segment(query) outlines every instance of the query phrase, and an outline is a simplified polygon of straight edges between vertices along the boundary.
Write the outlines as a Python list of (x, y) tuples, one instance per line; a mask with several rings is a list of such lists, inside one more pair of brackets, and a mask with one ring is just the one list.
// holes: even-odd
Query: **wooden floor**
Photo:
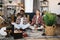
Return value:
[(59, 35), (60, 35), (60, 25), (56, 25), (56, 34)]

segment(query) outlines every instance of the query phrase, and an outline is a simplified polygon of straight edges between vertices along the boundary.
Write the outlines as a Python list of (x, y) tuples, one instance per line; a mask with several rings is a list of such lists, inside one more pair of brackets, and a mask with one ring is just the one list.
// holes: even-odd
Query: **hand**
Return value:
[(45, 24), (41, 25), (45, 28)]

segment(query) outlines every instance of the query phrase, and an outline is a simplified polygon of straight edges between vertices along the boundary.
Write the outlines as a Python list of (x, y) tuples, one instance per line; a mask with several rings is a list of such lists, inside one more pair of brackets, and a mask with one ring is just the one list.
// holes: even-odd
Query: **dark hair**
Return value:
[[(38, 11), (40, 12), (39, 8), (38, 10), (37, 8), (35, 12)], [(35, 14), (36, 16), (36, 13)], [(40, 14), (39, 13), (39, 15), (40, 15)]]
[(20, 16), (20, 13), (17, 13), (17, 17)]
[(36, 10), (40, 12), (39, 8), (38, 10), (37, 8)]
[(24, 12), (24, 10), (20, 10), (21, 13), (21, 11)]

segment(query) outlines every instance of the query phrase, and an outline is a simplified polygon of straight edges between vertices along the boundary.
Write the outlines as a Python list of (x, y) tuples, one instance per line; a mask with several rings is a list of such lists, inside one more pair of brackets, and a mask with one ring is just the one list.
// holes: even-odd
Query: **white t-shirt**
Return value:
[(14, 24), (14, 28), (20, 29), (21, 28), (21, 24), (12, 23), (13, 26)]
[(14, 28), (21, 29), (19, 28), (25, 29), (31, 26), (30, 25), (29, 23), (28, 23), (24, 25), (25, 24), (20, 24), (12, 23), (13, 26), (14, 24)]
[(22, 16), (20, 24), (23, 24), (23, 18)]
[(30, 24), (28, 23), (26, 24), (22, 24), (22, 29), (26, 29), (26, 28), (30, 27)]

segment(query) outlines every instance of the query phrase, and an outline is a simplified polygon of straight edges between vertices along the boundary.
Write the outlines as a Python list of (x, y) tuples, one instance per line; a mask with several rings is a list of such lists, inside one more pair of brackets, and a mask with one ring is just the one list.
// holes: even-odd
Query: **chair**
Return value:
[(3, 16), (5, 14), (1, 11), (0, 10), (0, 15)]
[(4, 19), (0, 16), (0, 24), (3, 23)]

